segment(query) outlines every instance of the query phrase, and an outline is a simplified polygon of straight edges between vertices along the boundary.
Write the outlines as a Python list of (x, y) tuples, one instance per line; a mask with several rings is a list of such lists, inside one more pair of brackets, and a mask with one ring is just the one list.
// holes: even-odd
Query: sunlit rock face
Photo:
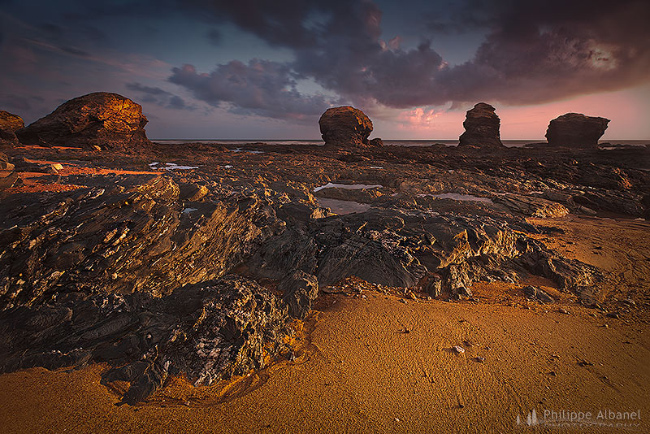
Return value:
[(485, 148), (499, 148), (503, 147), (500, 137), (500, 118), (496, 115), (494, 106), (482, 102), (475, 105), (471, 110), (467, 111), (466, 120), (462, 123), (466, 131), (460, 136), (459, 146), (467, 146)]
[(16, 145), (19, 143), (14, 132), (24, 127), (24, 123), (21, 117), (5, 111), (0, 110), (0, 145)]
[(361, 111), (350, 106), (343, 106), (328, 109), (321, 117), (319, 121), (320, 129), (323, 139), (327, 146), (366, 146), (370, 145), (368, 138), (373, 129), (372, 121)]
[(592, 117), (577, 113), (567, 113), (550, 121), (546, 134), (549, 145), (556, 146), (579, 147), (598, 147), (598, 141), (605, 131), (610, 120), (602, 117)]
[(88, 94), (71, 100), (63, 104), (50, 114), (38, 120), (27, 127), (17, 131), (16, 135), (22, 143), (30, 145), (55, 146), (69, 146), (87, 148), (98, 146), (104, 149), (131, 151), (140, 149), (152, 143), (147, 139), (144, 127), (147, 123), (147, 119), (142, 113), (142, 107), (133, 101), (118, 94), (101, 92)]

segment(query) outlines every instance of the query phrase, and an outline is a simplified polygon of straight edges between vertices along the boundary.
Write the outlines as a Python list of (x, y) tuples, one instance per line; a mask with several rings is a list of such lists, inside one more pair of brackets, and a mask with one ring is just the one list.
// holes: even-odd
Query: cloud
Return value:
[(152, 87), (143, 85), (137, 82), (132, 83), (128, 83), (124, 86), (129, 90), (136, 92), (142, 95), (142, 102), (152, 103), (162, 107), (180, 110), (195, 110), (196, 107), (189, 105), (180, 97), (172, 93), (158, 87)]
[[(323, 2), (297, 0), (277, 3), (251, 0), (244, 2), (218, 1), (197, 1), (191, 2), (195, 8), (202, 8), (222, 20), (227, 19), (271, 44), (292, 49), (296, 60), (282, 64), (256, 62), (257, 67), (264, 65), (263, 80), (256, 82), (254, 66), (235, 63), (221, 66), (207, 76), (175, 69), (172, 81), (192, 89), (198, 98), (214, 103), (225, 102), (262, 114), (261, 106), (271, 109), (269, 88), (288, 90), (292, 107), (312, 106), (309, 95), (301, 95), (291, 90), (291, 76), (309, 79), (349, 100), (362, 105), (377, 103), (397, 108), (486, 100), (512, 104), (528, 104), (552, 101), (582, 94), (626, 88), (648, 81), (647, 71), (650, 66), (650, 40), (646, 22), (650, 12), (648, 1), (626, 0), (614, 3), (602, 0), (553, 0), (541, 3), (467, 0), (453, 3), (435, 19), (428, 22), (429, 32), (459, 32), (482, 29), (488, 34), (472, 60), (450, 67), (426, 39), (413, 49), (402, 49), (401, 37), (397, 34), (387, 42), (381, 39), (382, 12), (374, 2), (364, 0)], [(225, 76), (241, 78), (234, 90), (229, 92)], [(260, 88), (262, 81), (271, 87)]]
[[(159, 88), (134, 83), (134, 75), (146, 83), (167, 79), (207, 104), (234, 112), (277, 118), (314, 118), (332, 104), (352, 103), (368, 111), (378, 106), (400, 109), (448, 104), (455, 108), (482, 100), (518, 105), (556, 101), (579, 95), (627, 88), (650, 81), (650, 33), (647, 29), (650, 4), (647, 0), (554, 0), (531, 2), (508, 0), (458, 0), (454, 1), (406, 0), (399, 5), (365, 0), (284, 0), (276, 3), (263, 0), (139, 0), (135, 2), (87, 2), (79, 0), (64, 0), (33, 10), (15, 1), (6, 14), (21, 9), (31, 27), (18, 36), (4, 28), (3, 55), (16, 57), (9, 63), (16, 77), (31, 68), (66, 72), (61, 68), (43, 68), (42, 55), (60, 60), (50, 62), (54, 67), (69, 62), (119, 74), (121, 82), (130, 82), (128, 89), (160, 106), (186, 110), (196, 107), (179, 96)], [(213, 70), (199, 71), (190, 64), (173, 68), (145, 54), (136, 37), (150, 22), (172, 24), (182, 20), (200, 21), (205, 39), (221, 48), (232, 25), (291, 55), (290, 60), (282, 62), (262, 59), (221, 61)], [(472, 58), (461, 64), (448, 65), (436, 45), (437, 35), (480, 32), (486, 37)], [(409, 35), (384, 34), (382, 4), (388, 13), (409, 15)], [(112, 52), (119, 26), (107, 27), (108, 21), (142, 26), (124, 29), (134, 44)], [(302, 83), (316, 84), (325, 91), (305, 91)]]
[(234, 61), (220, 65), (211, 73), (198, 73), (193, 65), (185, 65), (181, 68), (173, 68), (173, 74), (168, 80), (189, 89), (196, 98), (216, 107), (226, 105), (230, 106), (231, 111), (242, 114), (254, 114), (275, 118), (292, 118), (297, 119), (319, 115), (330, 106), (330, 102), (323, 95), (303, 95), (297, 89), (297, 77), (288, 64), (254, 59), (247, 64), (239, 61)]

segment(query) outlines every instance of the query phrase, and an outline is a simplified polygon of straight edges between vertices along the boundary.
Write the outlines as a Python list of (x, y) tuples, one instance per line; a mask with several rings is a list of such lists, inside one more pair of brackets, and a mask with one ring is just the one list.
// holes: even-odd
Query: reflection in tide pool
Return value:
[(312, 191), (317, 192), (324, 189), (331, 188), (336, 188), (353, 190), (366, 189), (383, 188), (383, 185), (376, 184), (372, 185), (368, 184), (348, 184), (327, 183), (327, 184), (316, 188)]
[(492, 204), (494, 202), (488, 198), (462, 194), (452, 193), (442, 193), (440, 194), (421, 194), (417, 196), (423, 197), (428, 196), (440, 199), (449, 199), (461, 201), (474, 201), (488, 203)]
[(317, 201), (320, 206), (323, 207), (329, 208), (333, 213), (341, 215), (354, 213), (359, 212), (364, 212), (371, 208), (371, 205), (367, 204), (357, 203), (359, 202), (340, 200), (336, 199), (322, 198), (317, 198)]

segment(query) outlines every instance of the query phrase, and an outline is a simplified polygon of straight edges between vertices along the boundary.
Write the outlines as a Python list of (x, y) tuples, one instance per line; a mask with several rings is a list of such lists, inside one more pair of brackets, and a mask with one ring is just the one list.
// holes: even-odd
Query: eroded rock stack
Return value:
[(0, 110), (0, 145), (18, 145), (19, 143), (17, 138), (15, 134), (16, 131), (24, 127), (24, 123), (21, 117), (5, 111)]
[(460, 137), (459, 146), (467, 146), (483, 148), (499, 148), (503, 147), (500, 137), (500, 120), (495, 112), (495, 108), (488, 104), (482, 102), (475, 105), (471, 110), (467, 111), (466, 119), (463, 123), (465, 131)]
[(49, 146), (65, 146), (80, 147), (89, 149), (98, 146), (102, 149), (108, 149), (122, 151), (138, 151), (151, 144), (147, 137), (144, 128), (148, 121), (142, 113), (142, 107), (133, 101), (118, 94), (98, 92), (86, 95), (73, 99), (59, 106), (55, 111), (31, 124), (27, 127), (17, 131), (18, 138), (23, 144)]
[(592, 117), (577, 113), (567, 113), (550, 121), (546, 134), (547, 142), (552, 146), (577, 147), (598, 147), (598, 141), (602, 136), (607, 128), (610, 120), (602, 117)]
[[(324, 141), (327, 146), (343, 146), (347, 147), (362, 146), (369, 146), (368, 137), (373, 130), (373, 126), (372, 122), (362, 111), (350, 106), (342, 106), (328, 109), (321, 117), (319, 121), (320, 130)], [(378, 141), (375, 145), (380, 145)]]

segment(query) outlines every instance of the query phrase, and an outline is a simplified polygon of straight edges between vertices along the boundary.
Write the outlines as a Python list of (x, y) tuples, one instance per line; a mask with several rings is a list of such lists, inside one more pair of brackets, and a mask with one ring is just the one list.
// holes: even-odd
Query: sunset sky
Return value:
[(117, 92), (141, 104), (150, 121), (146, 128), (150, 138), (274, 139), (319, 139), (318, 118), (329, 106), (352, 105), (366, 112), (376, 126), (372, 136), (387, 139), (458, 139), (466, 110), (481, 100), (495, 106), (501, 119), (502, 139), (543, 139), (549, 120), (570, 111), (612, 119), (603, 139), (650, 139), (650, 5), (649, 1), (559, 0), (525, 2), (514, 0), (405, 0), (397, 1), (365, 0), (184, 0), (121, 0), (90, 2), (85, 0), (0, 0), (0, 108), (22, 116), (27, 124), (49, 113), (65, 100), (95, 91)]

